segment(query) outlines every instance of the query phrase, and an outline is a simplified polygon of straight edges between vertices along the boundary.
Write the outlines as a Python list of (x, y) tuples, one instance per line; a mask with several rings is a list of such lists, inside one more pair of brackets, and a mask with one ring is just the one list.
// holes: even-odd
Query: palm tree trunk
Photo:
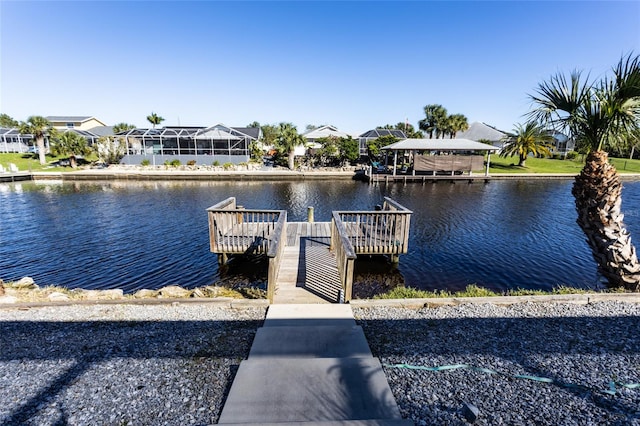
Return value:
[(609, 287), (614, 288), (623, 287), (628, 290), (635, 291), (640, 291), (640, 264), (637, 259), (635, 247), (632, 245), (630, 236), (623, 223), (623, 215), (620, 210), (622, 185), (618, 174), (614, 166), (609, 163), (607, 153), (602, 151), (594, 151), (587, 156), (586, 163), (580, 174), (576, 179), (572, 191), (575, 199), (578, 216), (577, 222), (585, 234), (594, 258), (598, 264), (600, 272), (607, 278)]
[(290, 170), (294, 170), (295, 166), (294, 160), (295, 154), (295, 153), (293, 150), (288, 153), (288, 166)]
[(36, 143), (38, 150), (39, 161), (41, 165), (45, 165), (46, 163), (46, 157), (45, 148), (44, 137), (40, 137), (36, 139)]
[(526, 161), (526, 155), (519, 155), (519, 162), (518, 166), (521, 167), (525, 167)]

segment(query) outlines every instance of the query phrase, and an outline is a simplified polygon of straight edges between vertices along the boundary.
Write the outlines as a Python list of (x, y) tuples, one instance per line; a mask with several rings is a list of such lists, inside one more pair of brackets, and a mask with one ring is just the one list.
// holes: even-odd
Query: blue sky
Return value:
[(0, 0), (0, 111), (22, 121), (30, 115), (93, 115), (111, 125), (123, 121), (147, 128), (146, 116), (154, 111), (166, 119), (163, 125), (204, 125), (293, 122), (302, 132), (307, 124), (331, 124), (354, 135), (380, 125), (408, 121), (415, 125), (424, 115), (423, 106), (435, 103), (444, 105), (450, 113), (463, 113), (471, 121), (481, 121), (509, 131), (531, 107), (527, 95), (533, 92), (538, 83), (555, 73), (581, 69), (595, 77), (603, 76), (626, 52), (640, 53), (640, 2), (518, 1), (311, 2), (227, 2), (23, 1)]

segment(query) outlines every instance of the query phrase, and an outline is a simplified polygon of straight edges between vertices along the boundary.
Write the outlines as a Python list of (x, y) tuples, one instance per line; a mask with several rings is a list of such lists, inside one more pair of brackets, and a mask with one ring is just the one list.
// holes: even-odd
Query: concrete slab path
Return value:
[(378, 359), (372, 356), (362, 329), (355, 322), (350, 305), (270, 305), (263, 327), (258, 330), (248, 359), (241, 363), (220, 416), (219, 424), (303, 425), (340, 426), (390, 425), (395, 426), (413, 425), (412, 421), (402, 419)]

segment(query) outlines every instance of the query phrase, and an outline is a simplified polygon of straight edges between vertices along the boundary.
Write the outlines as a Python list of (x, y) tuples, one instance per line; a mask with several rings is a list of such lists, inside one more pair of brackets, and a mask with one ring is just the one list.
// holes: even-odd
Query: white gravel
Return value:
[(0, 425), (204, 425), (216, 423), (225, 397), (239, 363), (247, 357), (253, 338), (265, 315), (265, 308), (232, 309), (203, 304), (143, 305), (124, 305), (70, 306), (0, 310)]
[[(468, 369), (430, 371), (385, 367), (385, 372), (403, 417), (413, 419), (417, 425), (447, 425), (468, 424), (463, 415), (463, 403), (471, 403), (479, 409), (476, 425), (640, 425), (640, 389), (617, 388), (616, 396), (602, 393), (612, 380), (621, 383), (640, 383), (640, 305), (617, 302), (603, 302), (585, 305), (548, 303), (526, 303), (504, 307), (487, 304), (472, 304), (416, 310), (384, 307), (353, 309), (356, 318), (363, 327), (373, 353), (386, 365), (405, 364), (430, 367), (459, 364), (492, 369), (503, 374), (489, 374)], [(514, 378), (513, 375), (526, 375), (554, 379), (554, 384)], [(581, 385), (585, 388), (568, 388), (556, 383)]]

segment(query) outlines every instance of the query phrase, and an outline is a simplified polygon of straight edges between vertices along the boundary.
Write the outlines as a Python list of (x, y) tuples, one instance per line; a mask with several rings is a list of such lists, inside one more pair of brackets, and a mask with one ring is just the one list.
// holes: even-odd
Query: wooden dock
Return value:
[(273, 301), (274, 304), (285, 303), (289, 304), (312, 303), (334, 303), (339, 301), (341, 286), (335, 254), (330, 251), (330, 222), (289, 222), (286, 228), (286, 243), (277, 278)]
[(393, 262), (398, 262), (400, 254), (407, 253), (411, 211), (386, 197), (383, 205), (374, 211), (333, 211), (331, 222), (287, 222), (287, 212), (283, 210), (249, 210), (237, 205), (233, 196), (208, 209), (210, 243), (211, 251), (218, 254), (220, 263), (226, 262), (229, 255), (265, 254), (269, 257), (267, 296), (272, 303), (325, 303), (348, 302), (352, 295), (354, 264), (358, 254), (371, 254), (388, 255)]

